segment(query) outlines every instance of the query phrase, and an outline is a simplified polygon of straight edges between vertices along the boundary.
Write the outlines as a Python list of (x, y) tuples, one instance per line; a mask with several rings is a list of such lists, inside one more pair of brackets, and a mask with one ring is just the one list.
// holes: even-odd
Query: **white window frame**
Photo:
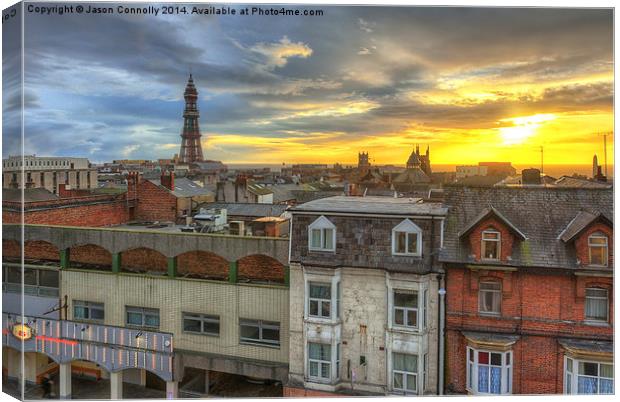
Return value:
[[(308, 317), (327, 319), (331, 319), (332, 315), (332, 304), (333, 298), (332, 285), (330, 282), (326, 282), (308, 281)], [(330, 298), (326, 299), (311, 297), (311, 287), (314, 286), (327, 286), (330, 290)], [(324, 303), (329, 303), (328, 315), (326, 316), (322, 314)], [(311, 307), (313, 302), (317, 302), (317, 314), (312, 314), (312, 309)]]
[[(279, 348), (281, 343), (281, 326), (279, 322), (240, 318), (239, 318), (239, 343), (256, 346), (262, 346)], [(241, 333), (241, 326), (245, 326), (258, 328), (258, 339), (243, 337)], [(264, 329), (278, 330), (278, 340), (264, 339), (263, 332)]]
[[(585, 289), (584, 306), (584, 320), (588, 322), (595, 323), (609, 323), (609, 290), (602, 288), (594, 287), (590, 287)], [(603, 319), (592, 317), (587, 317), (587, 310), (588, 300), (604, 300), (606, 308), (605, 313), (605, 318)], [(606, 293), (605, 297), (597, 296), (588, 296), (588, 290), (603, 291)]]
[[(499, 261), (501, 256), (501, 233), (494, 229), (487, 229), (481, 232), (481, 260), (494, 261)], [(486, 242), (497, 242), (497, 256), (494, 258), (490, 258), (485, 256), (486, 246)], [(485, 239), (485, 234), (497, 234), (497, 239)]]
[[(182, 312), (182, 332), (193, 334), (198, 334), (202, 335), (219, 337), (221, 328), (220, 317), (216, 315), (212, 315), (197, 313)], [(185, 320), (189, 320), (196, 321), (200, 322), (201, 331), (193, 331), (185, 329)], [(217, 324), (218, 328), (218, 332), (212, 332), (205, 330), (205, 323)]]
[[(335, 252), (336, 246), (336, 226), (328, 219), (324, 216), (321, 216), (313, 222), (308, 226), (308, 247), (310, 251), (320, 251)], [(320, 230), (320, 244), (318, 247), (313, 244), (313, 230)], [(327, 247), (326, 242), (326, 237), (329, 236), (325, 233), (329, 230), (331, 230), (332, 247)]]
[[(466, 349), (466, 389), (470, 392), (477, 395), (507, 395), (512, 393), (513, 359), (513, 354), (511, 350), (507, 351), (502, 351), (482, 349), (478, 349), (468, 346)], [(489, 353), (489, 363), (481, 365), (489, 367), (489, 380), (488, 384), (490, 392), (490, 367), (500, 367), (501, 371), (501, 378), (500, 393), (482, 392), (478, 391), (478, 378), (480, 365), (478, 361), (480, 351), (481, 353)], [(501, 366), (491, 364), (491, 353), (501, 354)], [(470, 361), (470, 353), (473, 353), (474, 360)]]
[[(74, 320), (81, 321), (85, 321), (101, 323), (105, 322), (105, 307), (104, 303), (94, 302), (79, 300), (73, 300), (73, 316)], [(76, 307), (82, 308), (87, 311), (88, 317), (76, 317), (75, 311)], [(98, 310), (102, 312), (103, 317), (99, 319), (100, 318), (92, 318), (92, 310)]]
[[(306, 345), (307, 363), (307, 379), (312, 382), (325, 383), (330, 383), (339, 378), (339, 373), (334, 372), (334, 367), (338, 366), (340, 362), (336, 360), (333, 352), (335, 348), (339, 348), (339, 344), (335, 346), (329, 343), (313, 342), (308, 341)], [(327, 360), (310, 358), (310, 344), (320, 345), (321, 347), (328, 346), (329, 348), (329, 356)], [(316, 363), (318, 368), (318, 376), (313, 376), (310, 369), (311, 363)], [(329, 366), (329, 376), (325, 377), (321, 376), (323, 366)]]
[[(612, 366), (612, 373), (613, 371), (613, 362), (605, 362), (589, 360), (576, 359), (565, 355), (564, 360), (564, 394), (587, 395), (609, 395), (600, 393), (600, 383), (601, 379), (611, 380), (613, 385), (614, 377), (602, 377), (601, 374), (600, 365), (603, 364)], [(579, 377), (597, 378), (596, 394), (591, 394), (579, 393)], [(598, 364), (597, 365), (598, 376), (592, 376), (579, 373), (579, 369), (580, 363)], [(572, 369), (573, 370), (569, 370), (569, 362)], [(613, 395), (614, 390), (612, 390)]]
[[(607, 236), (601, 232), (596, 232), (588, 237), (588, 241), (589, 265), (597, 267), (607, 267), (609, 263), (609, 241)], [(604, 248), (604, 264), (594, 264), (590, 261), (592, 261), (592, 248)], [(605, 245), (599, 244), (594, 244), (590, 241), (593, 239), (605, 239)]]
[[(127, 327), (142, 328), (159, 328), (161, 324), (161, 320), (160, 311), (158, 308), (149, 308), (134, 306), (126, 306), (125, 311), (125, 318)], [(137, 324), (129, 323), (128, 317), (130, 312), (134, 314), (141, 314), (141, 324)], [(157, 316), (157, 325), (146, 325), (146, 315)]]
[[(395, 227), (392, 230), (392, 254), (399, 256), (422, 256), (422, 229), (417, 226), (410, 219), (405, 219)], [(398, 233), (405, 233), (406, 238), (405, 245), (405, 252), (397, 252), (397, 243)], [(416, 234), (416, 250), (409, 250), (409, 234)]]
[[(480, 315), (501, 316), (502, 300), (502, 285), (501, 281), (497, 280), (481, 280), (478, 285), (478, 302), (479, 300), (478, 310)], [(499, 297), (499, 311), (482, 311), (483, 301), (483, 292), (487, 293), (488, 292), (494, 294), (494, 297)], [(482, 289), (483, 284), (499, 285), (499, 289)]]
[[(342, 299), (342, 289), (340, 284), (341, 280), (339, 272), (329, 276), (310, 272), (304, 274), (304, 287), (305, 291), (304, 295), (304, 320), (319, 323), (335, 323), (340, 319), (342, 306), (341, 297)], [(319, 316), (310, 314), (310, 285), (312, 284), (327, 285), (331, 287), (330, 310), (329, 316)], [(327, 299), (319, 299), (311, 298), (314, 300), (322, 300), (327, 301)]]
[[(415, 395), (419, 394), (420, 389), (419, 382), (419, 367), (420, 363), (418, 354), (407, 353), (392, 351), (391, 362), (391, 385), (393, 391), (407, 395)], [(416, 360), (416, 372), (410, 372), (402, 370), (396, 370), (394, 367), (394, 354), (398, 354), (410, 356), (415, 356)], [(403, 388), (395, 388), (395, 374), (399, 374), (402, 375), (403, 380), (402, 382)], [(414, 377), (413, 382), (415, 386), (415, 390), (410, 390), (406, 387), (409, 383), (407, 379), (410, 376)]]
[[(419, 329), (420, 317), (421, 310), (424, 309), (420, 307), (421, 305), (420, 294), (424, 294), (418, 289), (392, 289), (392, 323), (395, 328), (401, 328), (412, 329), (416, 330)], [(395, 301), (395, 293), (408, 294), (415, 294), (417, 302), (417, 307), (396, 306)], [(416, 311), (416, 321), (412, 326), (408, 321), (408, 311)], [(396, 310), (403, 310), (403, 324), (396, 323)]]

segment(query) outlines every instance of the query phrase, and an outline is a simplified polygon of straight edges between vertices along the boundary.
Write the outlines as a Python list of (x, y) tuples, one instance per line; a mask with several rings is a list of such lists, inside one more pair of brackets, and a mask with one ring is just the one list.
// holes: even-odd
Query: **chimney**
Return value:
[(531, 168), (530, 169), (526, 169), (522, 170), (522, 184), (527, 185), (540, 185), (541, 183), (541, 174), (539, 169)]
[(161, 185), (165, 187), (171, 191), (174, 191), (174, 172), (164, 171), (161, 176)]

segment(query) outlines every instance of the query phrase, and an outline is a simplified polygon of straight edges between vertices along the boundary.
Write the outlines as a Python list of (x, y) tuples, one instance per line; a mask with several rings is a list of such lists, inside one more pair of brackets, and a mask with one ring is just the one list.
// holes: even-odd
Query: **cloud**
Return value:
[(360, 30), (361, 30), (367, 33), (372, 33), (374, 29), (370, 28), (374, 26), (377, 24), (367, 22), (367, 21), (362, 18), (359, 18), (358, 21), (359, 26)]
[(307, 58), (312, 55), (313, 51), (308, 45), (302, 42), (291, 42), (286, 35), (280, 41), (273, 43), (267, 43), (261, 42), (254, 45), (249, 49), (266, 57), (266, 68), (270, 70), (283, 67), (287, 64), (289, 58), (296, 57), (303, 58)]

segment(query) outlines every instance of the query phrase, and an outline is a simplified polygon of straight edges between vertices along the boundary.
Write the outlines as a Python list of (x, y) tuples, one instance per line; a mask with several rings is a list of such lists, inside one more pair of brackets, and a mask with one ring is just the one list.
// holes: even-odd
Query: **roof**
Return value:
[(227, 216), (237, 216), (260, 217), (279, 217), (287, 210), (287, 205), (279, 204), (242, 203), (212, 202), (214, 203), (204, 203), (199, 207), (208, 208), (227, 209)]
[(274, 193), (267, 187), (262, 184), (248, 182), (247, 186), (247, 190), (252, 193), (256, 195), (266, 195)]
[[(459, 233), (464, 232), (468, 226), (489, 208), (493, 208), (520, 231), (528, 239), (514, 243), (510, 263), (491, 263), (495, 265), (526, 266), (556, 268), (578, 268), (574, 247), (567, 245), (560, 239), (560, 235), (582, 210), (595, 215), (601, 213), (613, 223), (613, 191), (609, 189), (588, 189), (533, 187), (521, 188), (502, 187), (478, 188), (455, 186), (446, 186), (445, 203), (449, 209), (445, 225), (444, 246), (439, 257), (441, 262), (471, 263), (475, 261), (470, 257), (471, 251), (467, 239), (459, 238)], [(475, 264), (486, 264), (482, 262)]]
[(424, 202), (419, 198), (400, 198), (373, 196), (364, 197), (334, 196), (315, 200), (299, 205), (291, 210), (295, 212), (339, 213), (367, 214), (404, 215), (434, 215), (441, 216), (446, 214), (447, 210), (441, 203), (431, 202)]
[(609, 183), (605, 183), (591, 180), (567, 176), (562, 176), (554, 182), (555, 186), (569, 187), (578, 188), (610, 188), (613, 186)]
[(463, 331), (462, 333), (467, 339), (480, 344), (487, 344), (501, 346), (508, 346), (513, 344), (521, 337), (517, 335), (503, 334), (489, 333), (479, 332)]
[(602, 219), (607, 221), (611, 224), (610, 220), (600, 213), (596, 214), (585, 211), (579, 211), (572, 221), (570, 222), (562, 232), (559, 237), (562, 241), (566, 243), (570, 241), (586, 228), (592, 223), (597, 220)]
[(473, 176), (463, 177), (456, 182), (456, 184), (464, 186), (489, 187), (490, 187), (502, 181), (505, 176), (491, 175), (481, 176), (483, 175), (475, 175)]
[[(174, 177), (174, 185), (175, 189), (171, 193), (177, 197), (187, 197), (207, 195), (214, 195), (214, 192), (210, 189), (206, 187), (203, 187), (187, 178)], [(158, 186), (162, 186), (160, 179), (150, 179), (149, 181)]]
[(572, 351), (584, 353), (605, 354), (613, 354), (614, 351), (613, 342), (609, 341), (596, 341), (590, 340), (572, 339), (568, 339), (564, 338), (557, 341), (566, 348)]
[(473, 229), (475, 228), (478, 223), (487, 218), (491, 216), (494, 216), (504, 223), (513, 233), (523, 240), (527, 238), (518, 228), (499, 212), (493, 207), (490, 207), (485, 209), (475, 218), (459, 232), (459, 238), (469, 233)]
[[(26, 189), (23, 189), (24, 202), (45, 201), (58, 199), (59, 197), (51, 192), (44, 188), (30, 188)], [(22, 202), (22, 189), (3, 189), (2, 193), (2, 197), (3, 201), (16, 202)]]
[(430, 183), (431, 181), (427, 174), (418, 167), (413, 168), (408, 168), (393, 179), (393, 183), (404, 183), (408, 184), (423, 183)]

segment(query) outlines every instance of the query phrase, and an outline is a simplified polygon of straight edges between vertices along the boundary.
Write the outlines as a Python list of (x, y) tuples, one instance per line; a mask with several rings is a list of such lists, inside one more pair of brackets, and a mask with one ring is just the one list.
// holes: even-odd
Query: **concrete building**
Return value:
[[(122, 397), (123, 382), (162, 387), (170, 398), (176, 398), (189, 388), (203, 397), (209, 392), (209, 381), (223, 374), (278, 381), (287, 380), (289, 351), (288, 286), (288, 241), (284, 239), (182, 233), (136, 226), (103, 229), (54, 226), (25, 226), (24, 245), (26, 295), (25, 316), (21, 317), (20, 270), (22, 227), (18, 225), (3, 225), (3, 369), (8, 377), (31, 384), (39, 382), (44, 374), (57, 373), (61, 400), (72, 396), (72, 378), (85, 375), (109, 381), (111, 399)], [(25, 354), (24, 378), (20, 374), (20, 351), (23, 346)]]
[(97, 168), (91, 166), (87, 158), (53, 157), (38, 157), (34, 155), (27, 155), (23, 156), (10, 156), (3, 160), (3, 188), (44, 188), (57, 195), (59, 184), (65, 184), (74, 189), (96, 189), (98, 185), (98, 175)]
[(523, 187), (519, 188), (473, 188), (454, 187), (446, 189), (445, 201), (449, 208), (445, 234), (445, 246), (439, 255), (446, 271), (446, 321), (447, 393), (486, 395), (533, 394), (613, 394), (613, 270), (614, 264), (613, 241), (613, 193), (612, 189)]
[(442, 247), (443, 226), (446, 210), (441, 203), (424, 203), (420, 199), (377, 197), (347, 197), (339, 196), (308, 202), (292, 209), (291, 255), (290, 260), (290, 334), (289, 379), (284, 391), (285, 396), (317, 396), (338, 393), (365, 395), (405, 394), (418, 395), (438, 393), (439, 314), (438, 291), (442, 271), (436, 260), (437, 251)]

